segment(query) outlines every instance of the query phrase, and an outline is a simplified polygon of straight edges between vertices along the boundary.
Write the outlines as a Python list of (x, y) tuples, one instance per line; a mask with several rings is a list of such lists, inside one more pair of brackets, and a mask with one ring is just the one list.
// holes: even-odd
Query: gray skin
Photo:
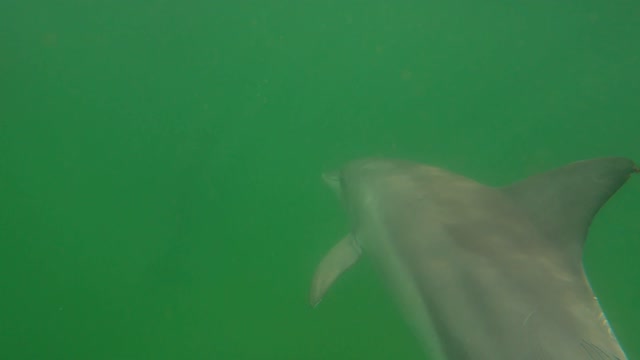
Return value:
[(601, 158), (573, 163), (502, 188), (490, 187), (442, 169), (408, 161), (374, 158), (353, 161), (336, 173), (324, 175), (325, 180), (339, 195), (348, 214), (351, 230), (325, 257), (318, 266), (312, 281), (310, 302), (315, 307), (333, 282), (364, 253), (368, 254), (395, 296), (408, 323), (414, 330), (429, 359), (454, 360), (544, 360), (627, 359), (615, 337), (587, 280), (582, 266), (582, 252), (589, 225), (597, 212), (638, 168), (632, 161), (622, 158)]

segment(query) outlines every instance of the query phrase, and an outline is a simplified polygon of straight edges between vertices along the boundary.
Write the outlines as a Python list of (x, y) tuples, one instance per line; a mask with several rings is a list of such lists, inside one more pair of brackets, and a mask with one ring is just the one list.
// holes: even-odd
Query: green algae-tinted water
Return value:
[[(317, 310), (307, 306), (308, 284), (316, 262), (346, 230), (336, 199), (320, 182), (320, 173), (354, 157), (376, 155), (404, 157), (440, 165), (490, 184), (504, 184), (537, 171), (588, 157), (618, 155), (640, 159), (640, 3), (632, 1), (371, 1), (5, 1), (0, 4), (0, 358), (14, 360), (263, 359), (423, 359), (419, 348), (367, 261), (344, 276)], [(586, 268), (594, 288), (630, 360), (640, 358), (640, 265), (640, 178), (635, 177), (608, 204), (594, 222), (585, 255)]]

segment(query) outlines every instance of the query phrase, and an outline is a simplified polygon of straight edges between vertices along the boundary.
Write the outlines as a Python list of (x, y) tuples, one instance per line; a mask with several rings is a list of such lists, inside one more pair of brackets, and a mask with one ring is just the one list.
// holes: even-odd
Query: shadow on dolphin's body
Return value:
[(364, 253), (370, 255), (398, 301), (407, 321), (417, 335), (430, 359), (453, 360), (626, 360), (625, 355), (614, 335), (590, 286), (583, 270), (582, 253), (589, 226), (596, 213), (639, 167), (626, 158), (601, 158), (573, 163), (501, 188), (490, 187), (442, 169), (404, 160), (373, 158), (350, 162), (338, 172), (324, 175), (325, 181), (339, 194), (348, 215), (351, 231), (331, 249), (318, 266), (312, 281), (310, 303), (316, 306), (333, 282)]

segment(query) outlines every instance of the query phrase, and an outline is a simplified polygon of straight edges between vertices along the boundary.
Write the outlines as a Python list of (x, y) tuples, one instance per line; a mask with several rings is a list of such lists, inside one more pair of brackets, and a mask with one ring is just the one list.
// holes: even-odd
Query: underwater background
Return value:
[[(601, 156), (626, 156), (640, 162), (640, 2), (631, 0), (584, 1), (280, 0), (199, 1), (3, 0), (0, 4), (0, 359), (147, 359), (423, 359), (420, 346), (404, 324), (394, 304), (366, 260), (339, 280), (318, 308), (308, 306), (309, 282), (317, 262), (348, 229), (338, 203), (319, 175), (356, 157), (381, 155), (411, 159), (444, 167), (489, 184), (501, 185), (572, 161)], [(585, 251), (585, 265), (590, 281), (629, 359), (640, 359), (640, 178), (635, 175), (594, 220)]]

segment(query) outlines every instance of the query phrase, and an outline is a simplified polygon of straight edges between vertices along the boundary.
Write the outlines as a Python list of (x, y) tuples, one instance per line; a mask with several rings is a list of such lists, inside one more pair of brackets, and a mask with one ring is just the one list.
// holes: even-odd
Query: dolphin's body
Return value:
[(362, 251), (369, 254), (396, 296), (407, 320), (432, 360), (625, 360), (626, 356), (617, 341), (586, 278), (582, 264), (582, 251), (590, 222), (600, 208), (639, 167), (625, 158), (601, 158), (571, 164), (502, 188), (493, 188), (438, 168), (407, 161), (384, 159), (365, 159), (349, 163), (337, 173), (324, 176), (326, 182), (338, 192), (350, 219), (351, 232), (332, 248), (319, 265), (313, 278), (310, 300), (315, 307), (338, 276), (357, 261)]

